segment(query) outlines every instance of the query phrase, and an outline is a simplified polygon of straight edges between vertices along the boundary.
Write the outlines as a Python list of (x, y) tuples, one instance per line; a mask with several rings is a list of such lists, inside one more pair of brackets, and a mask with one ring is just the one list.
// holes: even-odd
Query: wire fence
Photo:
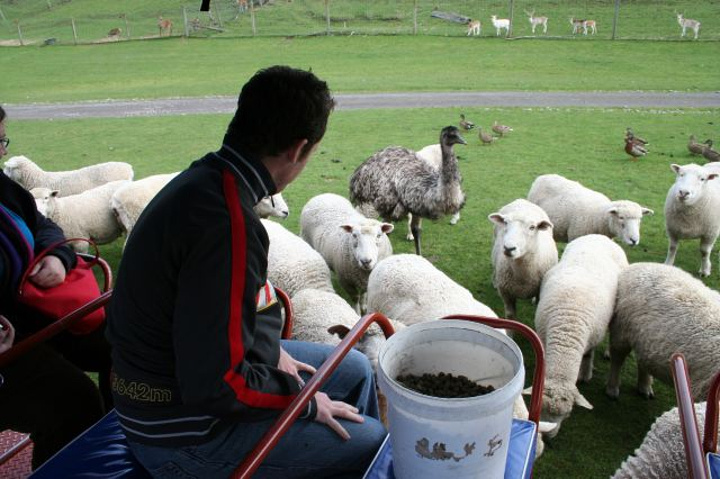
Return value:
[(692, 20), (685, 23), (686, 37), (680, 37), (683, 29), (677, 14), (684, 14), (700, 21), (698, 41), (720, 41), (720, 0), (702, 2), (687, 0), (672, 2), (657, 0), (574, 0), (564, 1), (542, 0), (212, 0), (209, 12), (199, 12), (200, 1), (185, 5), (165, 0), (165, 8), (148, 7), (126, 12), (112, 12), (107, 8), (122, 8), (116, 2), (91, 13), (72, 8), (72, 0), (1, 0), (0, 8), (0, 45), (84, 44), (183, 36), (188, 37), (227, 37), (346, 35), (416, 35), (526, 38), (634, 39), (653, 40), (695, 40)]

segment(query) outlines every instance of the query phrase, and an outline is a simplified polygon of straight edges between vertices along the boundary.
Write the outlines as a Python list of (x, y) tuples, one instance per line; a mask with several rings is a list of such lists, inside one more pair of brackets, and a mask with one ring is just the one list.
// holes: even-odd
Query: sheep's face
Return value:
[(255, 206), (254, 209), (258, 216), (262, 218), (267, 218), (271, 216), (278, 217), (284, 220), (289, 214), (289, 209), (287, 204), (281, 194), (279, 193), (275, 195), (265, 197), (258, 202)]
[(363, 270), (370, 271), (374, 268), (379, 259), (381, 242), (388, 242), (386, 234), (391, 232), (394, 228), (392, 224), (379, 222), (374, 220), (369, 220), (358, 224), (347, 224), (340, 226), (350, 237), (351, 244), (355, 260), (358, 266)]
[(562, 422), (570, 415), (575, 404), (592, 410), (592, 405), (582, 396), (576, 387), (569, 388), (561, 386), (555, 386), (551, 382), (545, 384), (543, 396), (543, 406), (541, 416), (542, 421), (551, 422), (557, 424), (554, 429), (547, 432), (547, 436), (552, 438), (559, 432)]
[(642, 217), (646, 215), (650, 215), (654, 214), (653, 210), (642, 207), (634, 202), (624, 201), (614, 201), (607, 210), (609, 230), (613, 236), (619, 238), (625, 243), (632, 246), (638, 245), (640, 241), (640, 228)]
[(55, 209), (56, 199), (59, 193), (57, 190), (51, 190), (47, 188), (34, 188), (30, 191), (35, 199), (37, 210), (44, 216), (49, 217), (53, 214)]
[(504, 256), (513, 260), (518, 260), (524, 257), (527, 253), (537, 251), (538, 236), (552, 231), (552, 222), (542, 219), (536, 219), (508, 214), (493, 213), (488, 218), (497, 225), (499, 233), (494, 240), (500, 242)]
[[(717, 178), (719, 174), (709, 171), (698, 164), (690, 164), (681, 166), (673, 163), (671, 167), (676, 174), (675, 182), (671, 188), (671, 195), (676, 201), (689, 206), (694, 204), (702, 197), (707, 186), (712, 181), (718, 182)], [(713, 185), (713, 187), (718, 187), (718, 185)]]

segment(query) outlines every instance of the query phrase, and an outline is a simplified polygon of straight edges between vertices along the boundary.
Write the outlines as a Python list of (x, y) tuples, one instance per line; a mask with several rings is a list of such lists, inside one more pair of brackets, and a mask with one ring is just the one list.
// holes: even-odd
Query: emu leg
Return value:
[(421, 239), (420, 241), (421, 233), (421, 217), (417, 215), (413, 215), (410, 227), (414, 238), (415, 246), (417, 255), (421, 256)]

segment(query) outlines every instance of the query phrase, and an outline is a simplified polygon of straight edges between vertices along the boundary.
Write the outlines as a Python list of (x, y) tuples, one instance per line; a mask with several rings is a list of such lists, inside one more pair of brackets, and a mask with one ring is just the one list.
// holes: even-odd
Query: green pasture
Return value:
[[(283, 225), (297, 233), (300, 209), (310, 197), (327, 191), (347, 196), (348, 178), (356, 166), (375, 151), (393, 143), (417, 149), (437, 141), (441, 127), (457, 123), (460, 113), (486, 128), (496, 120), (512, 126), (516, 131), (489, 146), (482, 146), (474, 132), (467, 134), (468, 145), (456, 147), (468, 201), (457, 226), (448, 225), (447, 219), (424, 223), (423, 240), (425, 257), (502, 316), (502, 303), (492, 286), (490, 256), (493, 228), (486, 216), (518, 197), (525, 197), (533, 178), (546, 173), (557, 173), (579, 181), (616, 199), (630, 199), (654, 210), (656, 215), (643, 219), (641, 244), (634, 248), (623, 245), (630, 262), (664, 262), (667, 245), (664, 230), (663, 206), (666, 193), (675, 178), (668, 165), (703, 161), (690, 156), (685, 146), (689, 135), (718, 139), (719, 112), (713, 109), (669, 110), (592, 109), (572, 108), (517, 109), (456, 108), (444, 109), (341, 111), (333, 113), (326, 138), (303, 174), (284, 192), (292, 213)], [(8, 120), (7, 131), (12, 140), (11, 155), (26, 155), (48, 170), (68, 169), (105, 161), (125, 161), (134, 165), (137, 179), (151, 174), (178, 171), (208, 151), (216, 149), (231, 115), (201, 115), (154, 118), (90, 119), (51, 121)], [(603, 394), (608, 365), (597, 353), (595, 377), (579, 388), (595, 407), (593, 411), (576, 409), (536, 465), (536, 478), (607, 478), (640, 443), (655, 418), (675, 405), (672, 386), (655, 383), (656, 399), (647, 401), (634, 394), (635, 372), (632, 360), (625, 365), (620, 399), (612, 402)], [(649, 155), (637, 161), (630, 161), (622, 149), (624, 131), (627, 126), (651, 142)], [(680, 244), (676, 265), (693, 273), (698, 270), (700, 259), (697, 240)], [(398, 222), (391, 238), (395, 253), (413, 252), (412, 244), (404, 240), (406, 225)], [(124, 238), (100, 248), (116, 272)], [(703, 282), (715, 289), (720, 288), (720, 264), (717, 251), (712, 256), (713, 274)], [(534, 305), (520, 301), (519, 316), (526, 324), (533, 325)], [(523, 343), (524, 352), (530, 357), (530, 349)]]
[(286, 64), (312, 70), (328, 82), (336, 93), (403, 91), (615, 91), (619, 90), (698, 91), (716, 91), (720, 85), (720, 42), (659, 42), (617, 41), (578, 42), (563, 40), (479, 40), (467, 37), (455, 38), (420, 36), (354, 36), (322, 38), (269, 38), (213, 40), (176, 38), (144, 42), (124, 42), (101, 45), (7, 48), (0, 48), (0, 68), (3, 73), (0, 102), (18, 103), (227, 95), (235, 96), (243, 82), (258, 69), (273, 64)]
[[(238, 11), (236, 0), (213, 0), (210, 13), (199, 11), (200, 0), (127, 0), (119, 3), (95, 0), (3, 0), (0, 4), (4, 19), (0, 25), (0, 40), (38, 44), (51, 37), (63, 44), (102, 42), (106, 40), (109, 29), (120, 28), (124, 31), (118, 39), (158, 37), (157, 19), (159, 15), (174, 22), (173, 35), (185, 35), (185, 20), (190, 25), (195, 18), (197, 27), (187, 30), (190, 36), (213, 37), (285, 36), (383, 34), (387, 35), (410, 34), (441, 36), (462, 36), (466, 34), (465, 25), (431, 16), (437, 11), (481, 20), (483, 38), (497, 35), (489, 17), (494, 14), (501, 18), (513, 18), (513, 37), (532, 36), (526, 10), (549, 18), (547, 34), (536, 31), (538, 37), (572, 37), (570, 17), (595, 20), (599, 29), (595, 39), (611, 39), (615, 12), (615, 2), (604, 0), (416, 0), (277, 0), (268, 3), (259, 1), (253, 11)], [(700, 41), (720, 39), (720, 4), (716, 0), (699, 2), (688, 0), (667, 1), (659, 0), (627, 0), (620, 2), (615, 38), (680, 40), (680, 29), (676, 17), (676, 11), (702, 22)]]

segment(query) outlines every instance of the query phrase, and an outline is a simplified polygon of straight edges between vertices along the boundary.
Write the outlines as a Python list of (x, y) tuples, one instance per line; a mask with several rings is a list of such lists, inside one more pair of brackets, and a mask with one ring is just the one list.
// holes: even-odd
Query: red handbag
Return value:
[[(54, 321), (60, 319), (101, 295), (101, 291), (92, 268), (99, 263), (99, 251), (97, 246), (93, 241), (83, 238), (72, 238), (55, 243), (44, 250), (33, 259), (21, 278), (17, 297), (18, 301)], [(52, 288), (41, 288), (27, 279), (34, 266), (51, 251), (64, 244), (76, 241), (85, 241), (95, 248), (95, 257), (88, 261), (82, 255), (78, 254), (76, 267), (67, 272), (64, 282)], [(86, 334), (95, 330), (105, 319), (105, 308), (98, 308), (68, 328), (74, 334)], [(108, 274), (105, 268), (102, 268), (105, 278), (105, 290), (108, 285)]]

